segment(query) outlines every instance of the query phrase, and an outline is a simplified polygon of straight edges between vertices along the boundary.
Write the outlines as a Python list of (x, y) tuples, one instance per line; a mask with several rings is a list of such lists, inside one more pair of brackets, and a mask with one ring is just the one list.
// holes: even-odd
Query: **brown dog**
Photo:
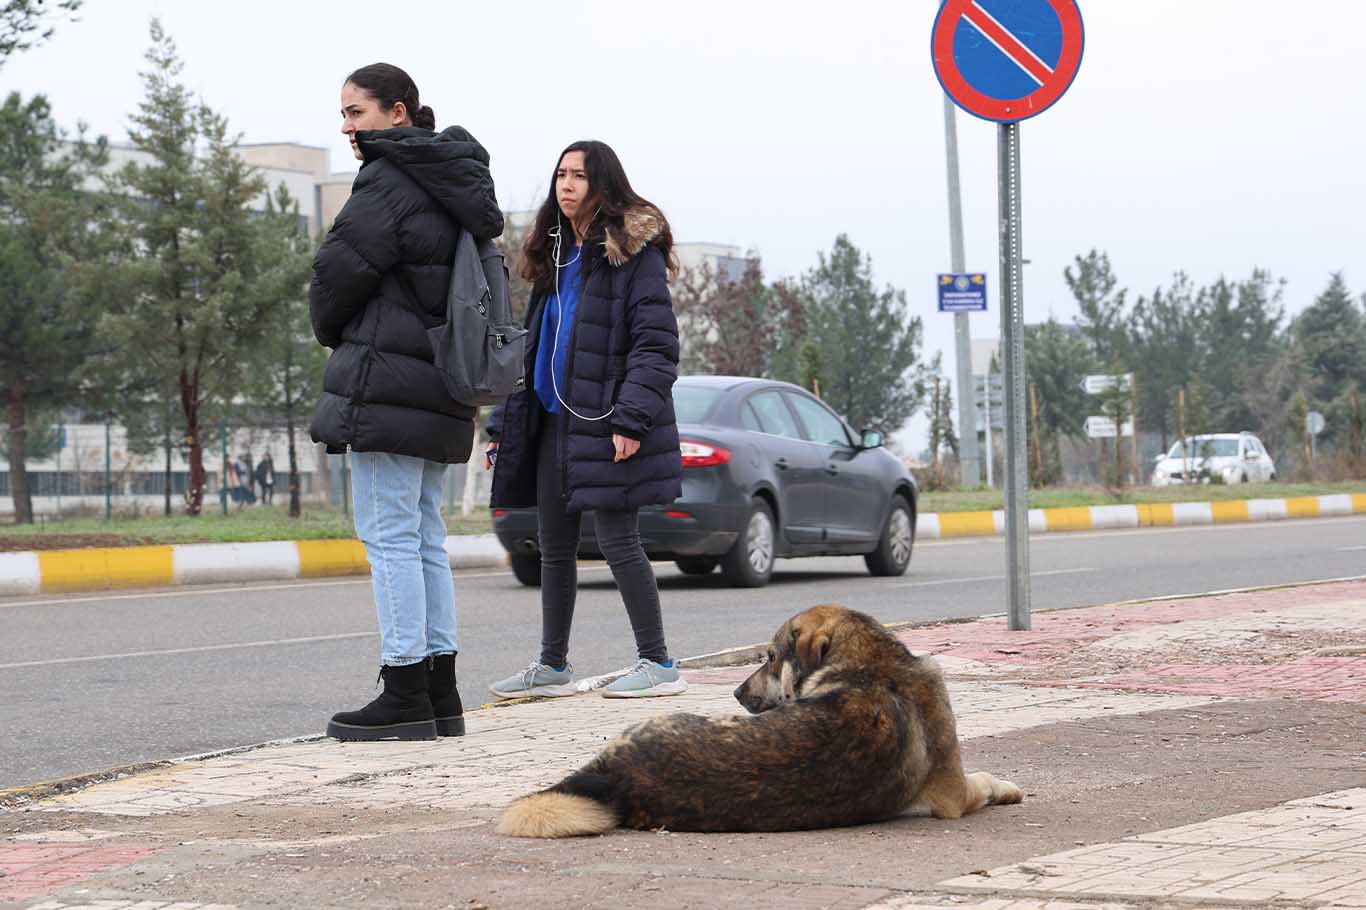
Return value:
[(855, 825), (890, 819), (910, 810), (940, 818), (957, 818), (993, 803), (1017, 803), (1023, 797), (1018, 787), (984, 772), (963, 774), (954, 717), (940, 670), (928, 657), (915, 657), (873, 618), (837, 605), (822, 605), (798, 614), (780, 627), (767, 652), (767, 661), (736, 689), (735, 696), (755, 716), (718, 719), (686, 714), (665, 715), (630, 727), (587, 765), (547, 790), (521, 798), (508, 807), (497, 829), (501, 834), (529, 837), (560, 837), (601, 833), (617, 826), (694, 831), (779, 831)]

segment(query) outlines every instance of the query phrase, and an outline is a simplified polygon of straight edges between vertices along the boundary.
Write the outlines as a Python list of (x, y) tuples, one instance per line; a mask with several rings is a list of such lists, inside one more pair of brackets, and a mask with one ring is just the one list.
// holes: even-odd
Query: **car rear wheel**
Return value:
[(716, 558), (707, 556), (688, 556), (677, 558), (675, 562), (680, 571), (688, 575), (706, 575), (711, 573), (719, 562)]
[(909, 504), (904, 498), (897, 496), (876, 549), (865, 556), (865, 562), (870, 573), (875, 576), (901, 576), (909, 565), (913, 547), (914, 531)]
[(510, 555), (510, 564), (514, 575), (519, 582), (526, 586), (537, 587), (541, 586), (541, 562), (539, 553), (519, 553)]
[(775, 527), (772, 512), (766, 502), (757, 498), (752, 500), (748, 517), (734, 544), (721, 561), (722, 573), (729, 584), (736, 587), (762, 587), (770, 580), (775, 559)]

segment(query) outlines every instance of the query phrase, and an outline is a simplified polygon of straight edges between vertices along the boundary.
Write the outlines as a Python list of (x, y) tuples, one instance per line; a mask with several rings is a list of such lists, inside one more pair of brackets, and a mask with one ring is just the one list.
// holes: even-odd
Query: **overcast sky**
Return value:
[[(558, 150), (576, 138), (600, 138), (617, 149), (637, 190), (663, 207), (679, 240), (728, 242), (758, 251), (770, 278), (800, 275), (841, 231), (872, 256), (876, 280), (902, 288), (925, 325), (926, 356), (943, 349), (946, 372), (954, 375), (952, 317), (935, 312), (933, 277), (949, 268), (941, 93), (928, 54), (935, 0), (640, 3), (600, 2), (319, 3), (179, 0), (87, 0), (79, 22), (61, 24), (50, 43), (12, 58), (0, 71), (0, 89), (49, 95), (58, 119), (121, 139), (139, 97), (148, 21), (158, 15), (185, 58), (184, 80), (251, 142), (292, 141), (329, 147), (336, 170), (356, 168), (339, 131), (339, 85), (349, 70), (381, 59), (409, 70), (441, 125), (459, 122), (486, 144), (504, 208), (530, 208), (543, 196)], [(1199, 284), (1263, 267), (1286, 280), (1289, 311), (1302, 309), (1339, 269), (1357, 293), (1366, 288), (1366, 81), (1359, 68), (1366, 4), (1343, 0), (1296, 5), (1264, 0), (1081, 0), (1087, 44), (1079, 75), (1063, 100), (1022, 127), (1026, 320), (1076, 313), (1061, 274), (1074, 255), (1094, 247), (1108, 252), (1122, 284), (1144, 294), (1182, 268)], [(967, 267), (989, 273), (992, 313), (973, 317), (973, 337), (997, 336), (996, 126), (959, 113)], [(917, 450), (923, 445), (923, 420), (904, 437)]]

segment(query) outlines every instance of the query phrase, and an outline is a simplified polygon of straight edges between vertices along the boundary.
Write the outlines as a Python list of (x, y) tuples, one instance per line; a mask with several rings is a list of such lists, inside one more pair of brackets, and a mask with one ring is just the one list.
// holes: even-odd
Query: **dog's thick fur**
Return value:
[(837, 605), (822, 605), (798, 614), (777, 630), (764, 664), (736, 689), (735, 696), (755, 716), (715, 719), (681, 713), (660, 717), (630, 727), (587, 765), (547, 790), (521, 798), (508, 807), (497, 829), (502, 834), (527, 837), (561, 837), (602, 833), (616, 826), (685, 831), (781, 831), (854, 825), (890, 819), (911, 810), (941, 818), (957, 818), (993, 803), (1017, 803), (1023, 797), (1018, 787), (984, 772), (963, 774), (954, 717), (940, 670), (929, 658), (914, 656), (873, 618)]

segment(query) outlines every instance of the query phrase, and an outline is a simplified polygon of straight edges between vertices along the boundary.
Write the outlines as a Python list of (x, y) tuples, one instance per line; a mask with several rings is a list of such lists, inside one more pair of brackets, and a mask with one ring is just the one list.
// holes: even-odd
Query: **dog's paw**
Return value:
[(1021, 803), (1023, 797), (1023, 791), (1012, 782), (1000, 779), (993, 779), (989, 803), (997, 805)]

